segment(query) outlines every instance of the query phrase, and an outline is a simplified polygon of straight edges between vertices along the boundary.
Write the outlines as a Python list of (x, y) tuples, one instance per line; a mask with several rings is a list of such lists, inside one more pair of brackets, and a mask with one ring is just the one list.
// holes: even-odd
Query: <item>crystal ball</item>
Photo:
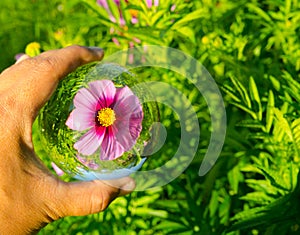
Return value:
[(76, 179), (82, 180), (105, 179), (113, 179), (126, 176), (140, 169), (147, 158), (148, 153), (154, 148), (156, 131), (154, 127), (159, 121), (159, 112), (156, 102), (145, 102), (151, 95), (146, 86), (137, 86), (140, 82), (137, 75), (117, 64), (111, 63), (101, 63), (97, 62), (80, 67), (60, 82), (55, 92), (41, 111), (38, 117), (38, 127), (42, 143), (54, 166)]

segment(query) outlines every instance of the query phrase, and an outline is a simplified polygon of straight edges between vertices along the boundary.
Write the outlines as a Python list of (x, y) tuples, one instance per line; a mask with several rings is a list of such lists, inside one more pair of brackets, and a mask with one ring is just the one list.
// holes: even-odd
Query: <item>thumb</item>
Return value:
[(113, 180), (109, 180), (103, 181), (97, 180), (85, 182), (75, 182), (69, 183), (61, 182), (60, 189), (56, 192), (58, 192), (58, 201), (61, 202), (57, 205), (60, 213), (59, 214), (63, 216), (81, 216), (96, 213), (105, 210), (108, 206), (116, 197), (125, 195), (131, 192), (135, 187), (135, 183), (133, 179), (129, 177)]

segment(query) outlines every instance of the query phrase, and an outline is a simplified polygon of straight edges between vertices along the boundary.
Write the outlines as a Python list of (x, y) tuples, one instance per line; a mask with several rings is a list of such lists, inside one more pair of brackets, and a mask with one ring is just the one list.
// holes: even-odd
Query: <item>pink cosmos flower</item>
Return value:
[(75, 96), (74, 101), (75, 108), (70, 114), (65, 124), (72, 130), (81, 131), (88, 130), (74, 145), (74, 147), (81, 155), (93, 155), (100, 147), (100, 160), (112, 160), (118, 158), (125, 152), (130, 150), (135, 145), (136, 141), (139, 136), (142, 129), (142, 124), (143, 114), (142, 107), (139, 100), (127, 86), (120, 88), (116, 88), (111, 80), (101, 80), (99, 81), (94, 81), (89, 83), (87, 88), (81, 88)]

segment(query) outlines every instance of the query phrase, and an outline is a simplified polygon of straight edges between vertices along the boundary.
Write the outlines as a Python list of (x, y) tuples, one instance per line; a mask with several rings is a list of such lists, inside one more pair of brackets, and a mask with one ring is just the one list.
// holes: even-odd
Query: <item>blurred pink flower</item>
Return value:
[(117, 38), (113, 37), (112, 40), (115, 44), (115, 45), (120, 46), (120, 43)]
[[(139, 38), (135, 37), (134, 37), (128, 33), (128, 31), (131, 22), (132, 25), (138, 24), (139, 20), (138, 17), (139, 11), (135, 9), (129, 9), (130, 16), (130, 23), (128, 21), (126, 22), (124, 17), (125, 13), (128, 9), (122, 9), (123, 6), (124, 8), (124, 3), (122, 6), (122, 0), (113, 0), (114, 4), (117, 6), (118, 10), (118, 16), (112, 18), (115, 20), (110, 20), (114, 23), (117, 23), (115, 19), (119, 17), (119, 20), (118, 25), (120, 26), (121, 30), (120, 30), (116, 27), (111, 27), (110, 30), (110, 34), (114, 34), (118, 36), (112, 36), (112, 41), (116, 46), (121, 47), (122, 45), (122, 40), (124, 43), (124, 39), (125, 39), (129, 49), (134, 48), (135, 45), (139, 45), (143, 43), (142, 42)], [(107, 5), (107, 0), (97, 0), (97, 3), (107, 11), (111, 18), (112, 14), (108, 4)], [(153, 7), (158, 7), (160, 2), (159, 0), (144, 0), (144, 1), (149, 9)], [(128, 61), (131, 65), (133, 63), (135, 58), (133, 53), (129, 52)], [(123, 0), (125, 3), (125, 5), (130, 3), (130, 0)], [(175, 4), (173, 8), (175, 11)], [(143, 60), (144, 62), (144, 58), (142, 58)], [(117, 37), (120, 36), (122, 37)]]
[(154, 0), (154, 4), (153, 5), (153, 0), (146, 0), (147, 7), (150, 8), (154, 5), (156, 8), (159, 4), (159, 0)]
[(173, 12), (176, 10), (176, 4), (173, 4), (170, 9), (172, 13)]
[(119, 22), (121, 26), (125, 26), (126, 23), (122, 12), (120, 0), (114, 0), (114, 1), (118, 8), (119, 15), (120, 17)]
[(99, 167), (98, 163), (97, 165), (93, 160), (88, 160), (78, 155), (76, 156), (79, 161), (84, 165), (90, 169), (97, 170)]
[(112, 160), (118, 158), (125, 152), (129, 150), (135, 145), (136, 141), (139, 136), (142, 129), (142, 124), (143, 114), (142, 107), (138, 99), (128, 87), (116, 88), (111, 80), (101, 80), (88, 83), (88, 88), (83, 88), (79, 90), (74, 99), (74, 104), (75, 108), (68, 117), (66, 124), (70, 129), (80, 131), (89, 130), (74, 144), (74, 148), (77, 149), (80, 154), (87, 155), (91, 155), (95, 153), (100, 146), (100, 160)]
[(110, 20), (114, 23), (116, 22), (116, 20), (111, 11), (108, 5), (107, 0), (97, 0), (97, 4), (101, 6), (106, 10), (109, 15)]
[(61, 169), (53, 162), (51, 162), (51, 165), (54, 170), (58, 176), (60, 176), (64, 175), (65, 172)]
[(150, 8), (152, 7), (152, 0), (146, 0), (147, 7)]
[[(107, 0), (97, 0), (97, 4), (105, 9), (107, 12), (111, 21), (111, 22), (116, 23), (116, 19), (114, 15), (113, 15), (108, 3), (107, 4)], [(118, 9), (119, 17), (119, 25), (123, 27), (127, 24), (123, 15), (124, 11), (121, 6), (121, 0), (113, 0)], [(137, 14), (138, 16), (138, 11), (133, 9), (129, 9), (130, 14), (131, 16), (131, 20), (130, 20), (132, 24), (136, 24), (138, 23), (138, 19)], [(146, 4), (148, 8), (152, 8), (153, 6), (158, 7), (159, 5), (159, 0), (145, 0)], [(130, 1), (129, 0), (125, 0), (123, 1), (127, 4), (129, 4)]]

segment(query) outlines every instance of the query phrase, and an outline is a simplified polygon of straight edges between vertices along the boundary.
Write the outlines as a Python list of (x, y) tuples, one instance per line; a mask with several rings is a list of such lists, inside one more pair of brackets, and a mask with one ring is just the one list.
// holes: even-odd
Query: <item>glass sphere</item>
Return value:
[(154, 146), (155, 132), (154, 124), (159, 122), (159, 111), (155, 102), (145, 102), (151, 95), (145, 86), (137, 86), (139, 82), (136, 75), (121, 66), (111, 63), (92, 63), (81, 67), (61, 81), (55, 92), (39, 114), (38, 122), (42, 144), (45, 146), (45, 150), (53, 163), (66, 173), (75, 178), (81, 180), (104, 179), (112, 179), (126, 176), (140, 169), (145, 161), (148, 154)]

